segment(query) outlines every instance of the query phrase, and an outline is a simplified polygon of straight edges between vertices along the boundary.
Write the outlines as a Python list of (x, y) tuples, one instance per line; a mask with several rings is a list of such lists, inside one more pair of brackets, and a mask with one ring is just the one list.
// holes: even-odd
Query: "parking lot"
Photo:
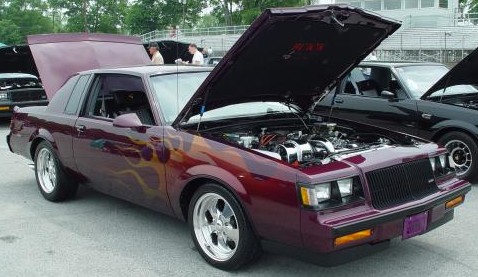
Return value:
[(406, 241), (396, 240), (384, 251), (338, 267), (326, 268), (277, 254), (265, 253), (259, 261), (237, 273), (229, 273), (218, 270), (206, 264), (194, 249), (186, 224), (174, 219), (96, 192), (86, 187), (81, 187), (75, 200), (62, 203), (52, 203), (43, 199), (36, 187), (34, 173), (29, 166), (32, 162), (9, 152), (5, 139), (8, 129), (8, 120), (0, 120), (0, 208), (0, 276), (209, 276), (352, 276), (478, 276), (477, 252), (478, 244), (477, 232), (478, 228), (478, 192), (475, 185), (467, 196), (466, 203), (456, 209), (455, 220), (427, 234)]

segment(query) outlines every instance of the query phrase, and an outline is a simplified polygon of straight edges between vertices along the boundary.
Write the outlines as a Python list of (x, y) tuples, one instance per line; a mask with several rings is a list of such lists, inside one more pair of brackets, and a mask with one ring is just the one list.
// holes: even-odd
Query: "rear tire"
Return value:
[(446, 134), (441, 137), (438, 141), (441, 145), (445, 146), (449, 152), (455, 164), (457, 175), (460, 178), (465, 179), (471, 182), (478, 180), (478, 146), (475, 140), (465, 133), (454, 131)]
[(261, 252), (258, 241), (239, 203), (231, 192), (216, 184), (210, 183), (200, 187), (193, 196), (189, 206), (188, 221), (192, 238), (196, 247), (201, 255), (208, 263), (217, 268), (229, 271), (235, 270), (257, 258)]
[(36, 148), (34, 161), (35, 167), (35, 174), (39, 190), (45, 199), (54, 202), (59, 202), (74, 197), (78, 188), (78, 184), (76, 181), (68, 179), (52, 146), (47, 141), (42, 141)]

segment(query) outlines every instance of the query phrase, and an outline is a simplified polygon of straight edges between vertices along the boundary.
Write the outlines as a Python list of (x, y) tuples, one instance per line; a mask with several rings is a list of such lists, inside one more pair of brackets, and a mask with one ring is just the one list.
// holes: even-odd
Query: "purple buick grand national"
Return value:
[[(266, 10), (244, 34), (215, 68), (187, 66), (132, 66), (150, 63), (139, 39), (92, 34), (41, 36), (30, 37), (29, 42), (47, 93), (52, 99), (47, 107), (26, 107), (15, 110), (7, 139), (11, 151), (33, 160), (39, 190), (48, 201), (60, 201), (73, 197), (79, 184), (86, 184), (100, 191), (167, 214), (188, 222), (192, 238), (201, 256), (213, 266), (227, 270), (236, 269), (257, 257), (264, 245), (277, 244), (304, 252), (328, 254), (336, 261), (351, 251), (372, 248), (397, 237), (407, 239), (431, 230), (451, 220), (456, 206), (462, 203), (470, 187), (470, 183), (456, 178), (454, 167), (445, 148), (414, 137), (361, 123), (319, 117), (313, 113), (318, 96), (329, 90), (384, 39), (399, 27), (398, 23), (353, 7), (335, 5)], [(75, 49), (75, 59), (61, 53)]]

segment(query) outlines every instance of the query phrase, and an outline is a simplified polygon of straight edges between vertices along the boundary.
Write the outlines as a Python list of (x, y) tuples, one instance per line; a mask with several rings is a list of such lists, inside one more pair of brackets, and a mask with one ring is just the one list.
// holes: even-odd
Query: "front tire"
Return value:
[(441, 137), (438, 142), (446, 147), (450, 154), (455, 164), (456, 172), (458, 177), (465, 179), (471, 182), (478, 180), (478, 147), (476, 141), (468, 135), (464, 133), (455, 131), (446, 134)]
[(207, 184), (202, 186), (195, 192), (189, 205), (188, 219), (191, 234), (195, 245), (202, 257), (210, 264), (217, 268), (224, 270), (235, 270), (246, 264), (256, 257), (260, 254), (260, 249), (258, 241), (240, 205), (232, 193), (226, 189), (216, 184)]
[(36, 149), (34, 161), (35, 167), (35, 173), (38, 186), (39, 189), (44, 198), (53, 202), (59, 202), (74, 197), (78, 188), (78, 183), (68, 179), (51, 145), (47, 141), (42, 141)]

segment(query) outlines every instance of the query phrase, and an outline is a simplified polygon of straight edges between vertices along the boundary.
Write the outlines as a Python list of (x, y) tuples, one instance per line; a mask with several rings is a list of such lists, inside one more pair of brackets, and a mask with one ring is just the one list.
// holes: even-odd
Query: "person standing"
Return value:
[(159, 51), (159, 47), (157, 43), (156, 42), (152, 42), (149, 46), (149, 53), (151, 54), (152, 58), (151, 60), (153, 64), (157, 65), (164, 64), (164, 60), (160, 52)]
[(193, 43), (191, 43), (188, 49), (189, 53), (193, 55), (192, 62), (193, 65), (203, 65), (204, 63), (204, 57), (202, 53), (197, 49), (197, 45)]

